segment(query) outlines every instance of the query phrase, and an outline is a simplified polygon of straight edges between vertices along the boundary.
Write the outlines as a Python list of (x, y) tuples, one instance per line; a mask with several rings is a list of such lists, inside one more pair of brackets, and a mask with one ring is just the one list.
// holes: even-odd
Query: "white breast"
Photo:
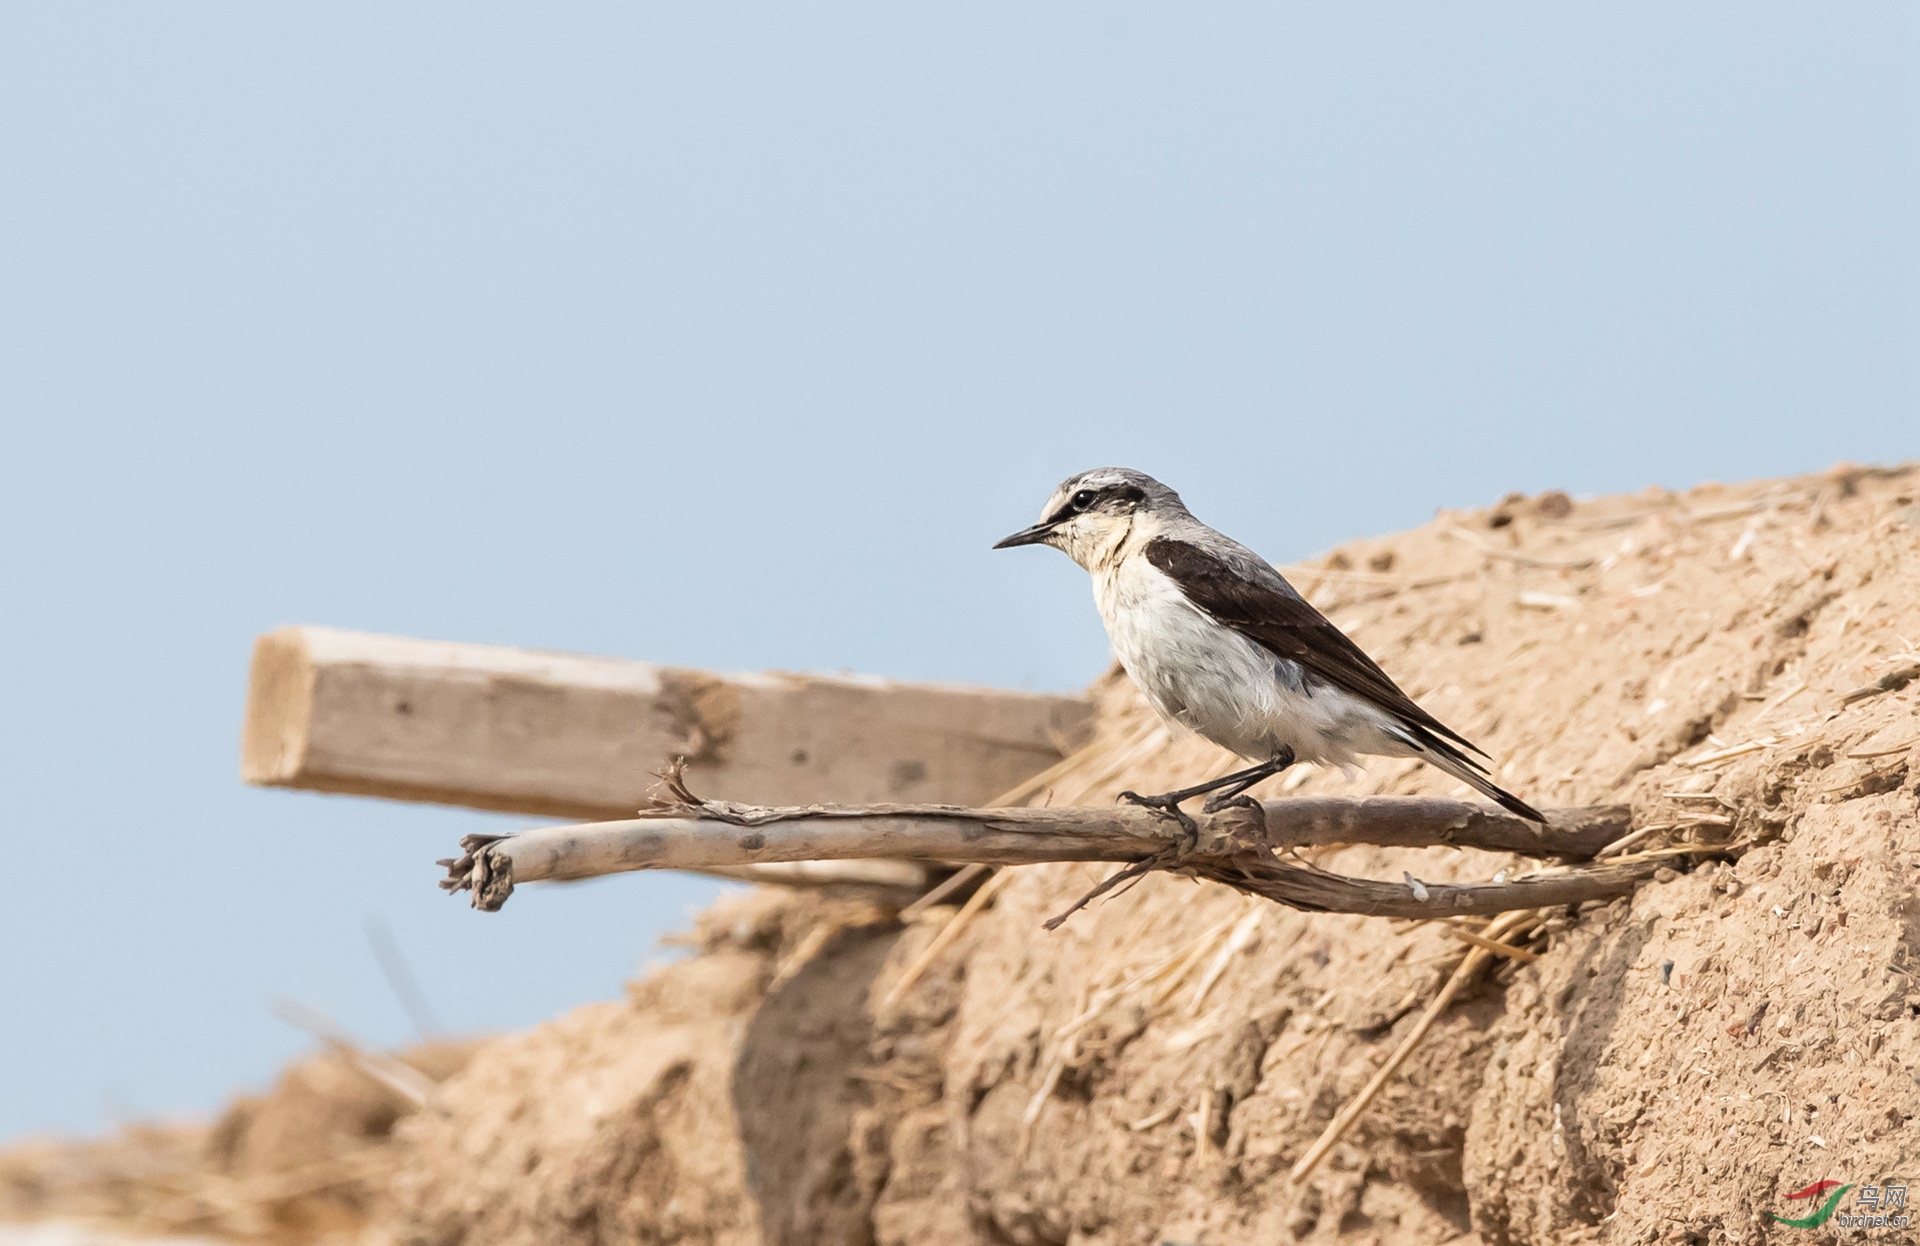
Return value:
[(1405, 752), (1382, 730), (1383, 716), (1366, 704), (1322, 683), (1308, 688), (1268, 650), (1235, 631), (1214, 622), (1190, 603), (1173, 582), (1138, 553), (1093, 570), (1095, 597), (1117, 657), (1152, 704), (1164, 716), (1251, 761), (1266, 761), (1284, 744), (1301, 759), (1346, 765), (1356, 752)]

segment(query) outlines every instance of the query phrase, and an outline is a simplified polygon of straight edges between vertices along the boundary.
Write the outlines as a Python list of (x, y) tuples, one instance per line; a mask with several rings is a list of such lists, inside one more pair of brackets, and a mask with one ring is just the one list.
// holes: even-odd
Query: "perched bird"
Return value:
[(1140, 471), (1101, 467), (1069, 478), (1053, 492), (1038, 524), (1000, 540), (995, 549), (1042, 543), (1060, 549), (1091, 573), (1097, 604), (1119, 661), (1157, 711), (1255, 765), (1204, 784), (1152, 797), (1123, 792), (1123, 798), (1164, 811), (1194, 835), (1195, 825), (1178, 805), (1189, 798), (1213, 792), (1205, 811), (1250, 801), (1244, 791), (1299, 760), (1345, 766), (1358, 754), (1416, 757), (1458, 778), (1517, 815), (1544, 823), (1542, 814), (1489, 779), (1481, 750), (1417, 705), (1355, 643), (1309, 604), (1275, 569), (1255, 553), (1194, 518), (1174, 491)]

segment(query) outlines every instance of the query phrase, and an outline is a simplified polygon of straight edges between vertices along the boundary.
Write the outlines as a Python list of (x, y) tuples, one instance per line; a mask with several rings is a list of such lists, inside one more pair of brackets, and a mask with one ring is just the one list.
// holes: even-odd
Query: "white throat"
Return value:
[(1077, 517), (1059, 528), (1052, 542), (1084, 569), (1098, 577), (1111, 574), (1120, 562), (1132, 554), (1159, 532), (1161, 525), (1157, 516), (1137, 511), (1126, 515), (1089, 514)]

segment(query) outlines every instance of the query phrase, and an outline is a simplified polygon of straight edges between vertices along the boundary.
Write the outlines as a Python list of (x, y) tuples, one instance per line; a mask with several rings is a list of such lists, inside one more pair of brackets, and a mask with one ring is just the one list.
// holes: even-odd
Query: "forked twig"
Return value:
[(1130, 864), (1112, 874), (1071, 904), (1066, 910), (1044, 922), (1043, 927), (1050, 931), (1055, 930), (1076, 912), (1123, 882), (1136, 881), (1152, 871), (1169, 867), (1176, 858), (1176, 854), (1169, 851)]

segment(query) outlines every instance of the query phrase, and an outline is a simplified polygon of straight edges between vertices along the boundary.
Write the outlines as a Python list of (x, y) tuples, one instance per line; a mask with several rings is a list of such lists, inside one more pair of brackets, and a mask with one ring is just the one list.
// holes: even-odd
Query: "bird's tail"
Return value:
[(1547, 820), (1544, 815), (1527, 803), (1497, 785), (1474, 760), (1448, 742), (1416, 729), (1410, 733), (1412, 743), (1421, 759), (1466, 783), (1508, 811), (1528, 820), (1544, 824)]

